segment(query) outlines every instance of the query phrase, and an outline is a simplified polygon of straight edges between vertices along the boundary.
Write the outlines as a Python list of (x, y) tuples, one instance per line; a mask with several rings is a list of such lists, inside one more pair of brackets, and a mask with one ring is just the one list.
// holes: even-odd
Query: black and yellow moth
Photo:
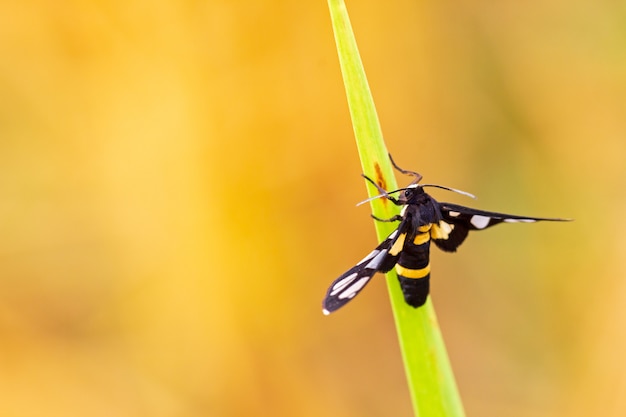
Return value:
[[(422, 306), (426, 301), (429, 294), (430, 264), (429, 254), (431, 241), (440, 249), (447, 252), (455, 252), (465, 239), (470, 231), (482, 230), (500, 223), (530, 223), (540, 221), (567, 221), (569, 219), (528, 217), (480, 210), (449, 203), (440, 203), (424, 191), (424, 187), (437, 187), (464, 194), (468, 193), (446, 187), (430, 184), (418, 184), (422, 176), (416, 172), (400, 169), (391, 158), (392, 165), (403, 174), (415, 176), (415, 180), (406, 187), (389, 192), (385, 190), (369, 177), (362, 176), (377, 188), (380, 194), (363, 202), (382, 197), (402, 207), (400, 214), (387, 219), (374, 218), (379, 221), (390, 222), (399, 222), (398, 227), (377, 247), (352, 268), (347, 271), (331, 284), (323, 301), (323, 312), (327, 315), (337, 310), (356, 296), (377, 272), (387, 273), (395, 267), (406, 303), (416, 308)], [(399, 197), (392, 197), (396, 193), (400, 193)]]

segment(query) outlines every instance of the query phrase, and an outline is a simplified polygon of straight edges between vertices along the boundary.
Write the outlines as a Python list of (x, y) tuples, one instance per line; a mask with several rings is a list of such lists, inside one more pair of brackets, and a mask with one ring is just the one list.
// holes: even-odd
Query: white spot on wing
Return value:
[(460, 216), (461, 213), (456, 211), (449, 211), (448, 214), (452, 217), (456, 217)]
[(387, 254), (387, 250), (382, 250), (380, 253), (365, 266), (365, 268), (372, 269), (378, 269), (379, 266)]
[(490, 218), (486, 216), (478, 215), (473, 215), (470, 221), (470, 223), (478, 229), (482, 229), (486, 227), (489, 224)]
[(356, 264), (359, 265), (367, 261), (372, 258), (377, 254), (378, 254), (379, 250), (378, 249), (374, 249), (374, 250), (360, 261)]
[(515, 223), (519, 222), (526, 223), (532, 223), (537, 221), (534, 219), (519, 219), (507, 218), (509, 219), (504, 219), (504, 222), (511, 223)]
[(395, 230), (389, 235), (387, 239), (394, 239), (398, 232), (398, 229)]
[(362, 289), (365, 284), (369, 281), (370, 277), (366, 276), (357, 281), (347, 289), (339, 295), (338, 299), (352, 298), (356, 295), (358, 291)]
[(331, 312), (326, 309), (323, 309), (323, 314), (325, 315), (329, 315), (330, 313)]
[(332, 287), (332, 292), (329, 294), (332, 296), (336, 295), (337, 293), (341, 291), (356, 278), (357, 274), (357, 272), (356, 272), (342, 279), (338, 282)]

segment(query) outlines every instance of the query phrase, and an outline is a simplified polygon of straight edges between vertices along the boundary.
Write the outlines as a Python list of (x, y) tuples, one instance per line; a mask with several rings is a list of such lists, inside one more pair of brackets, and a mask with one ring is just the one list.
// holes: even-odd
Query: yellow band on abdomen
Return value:
[(423, 268), (419, 269), (412, 269), (406, 268), (396, 263), (396, 270), (398, 274), (403, 277), (408, 278), (417, 279), (427, 277), (430, 273), (430, 264)]

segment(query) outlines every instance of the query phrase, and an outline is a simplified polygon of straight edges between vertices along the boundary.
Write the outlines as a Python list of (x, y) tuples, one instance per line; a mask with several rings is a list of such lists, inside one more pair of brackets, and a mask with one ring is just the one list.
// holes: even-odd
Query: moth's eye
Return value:
[(413, 190), (411, 189), (407, 189), (404, 194), (406, 198), (410, 198), (413, 194)]

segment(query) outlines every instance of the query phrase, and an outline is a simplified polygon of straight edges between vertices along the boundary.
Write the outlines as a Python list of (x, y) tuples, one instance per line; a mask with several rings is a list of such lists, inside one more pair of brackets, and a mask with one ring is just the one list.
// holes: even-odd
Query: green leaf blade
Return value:
[[(386, 277), (403, 360), (415, 416), (430, 417), (464, 417), (464, 411), (430, 297), (425, 305), (416, 309), (406, 304), (398, 282), (396, 273), (392, 271)], [(388, 190), (396, 190), (397, 186), (373, 100), (344, 1), (340, 0), (328, 0), (334, 34), (357, 146), (364, 173)], [(399, 213), (398, 207), (383, 198), (371, 201), (372, 211), (377, 217), (388, 218)], [(390, 223), (375, 222), (378, 237), (381, 241), (394, 230), (395, 226)], [(368, 185), (368, 192), (370, 196), (379, 194), (375, 187)]]

